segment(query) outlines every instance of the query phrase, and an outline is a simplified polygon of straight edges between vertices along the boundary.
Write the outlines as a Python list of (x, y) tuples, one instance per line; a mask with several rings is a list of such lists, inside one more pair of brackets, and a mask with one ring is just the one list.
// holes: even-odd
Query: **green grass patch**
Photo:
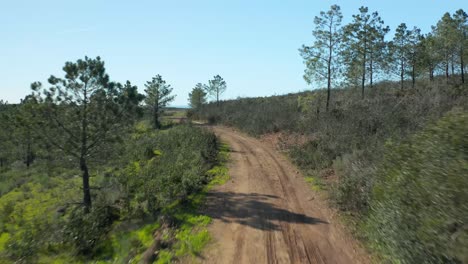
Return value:
[(181, 257), (187, 255), (187, 253), (193, 255), (199, 254), (205, 245), (210, 241), (211, 237), (208, 230), (204, 229), (198, 232), (194, 233), (191, 229), (187, 229), (178, 233), (176, 237), (180, 242), (176, 251), (175, 254), (177, 257)]
[(182, 118), (186, 117), (186, 112), (188, 111), (184, 109), (181, 109), (177, 110), (169, 111), (167, 112), (169, 116), (176, 118)]
[(312, 176), (307, 176), (306, 175), (305, 180), (310, 186), (312, 190), (317, 191), (323, 190), (323, 185), (320, 180), (316, 177)]
[(228, 181), (230, 177), (228, 173), (228, 169), (225, 167), (217, 166), (208, 172), (214, 175), (216, 175), (213, 179), (208, 185), (208, 189), (209, 189), (214, 186), (218, 185), (222, 185), (224, 184)]
[(155, 263), (158, 264), (166, 264), (171, 263), (171, 262), (173, 258), (173, 254), (168, 250), (161, 250), (158, 256), (158, 258)]
[(0, 251), (1, 251), (5, 250), (5, 247), (10, 237), (10, 234), (5, 232), (0, 235)]

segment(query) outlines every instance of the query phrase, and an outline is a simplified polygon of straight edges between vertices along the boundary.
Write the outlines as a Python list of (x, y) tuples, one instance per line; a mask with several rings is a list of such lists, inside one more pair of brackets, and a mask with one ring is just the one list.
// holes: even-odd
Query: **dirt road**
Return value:
[(209, 228), (215, 242), (199, 257), (199, 261), (205, 263), (250, 263), (254, 264), (269, 263), (362, 263), (368, 262), (364, 252), (357, 245), (333, 220), (326, 205), (310, 188), (300, 173), (281, 155), (270, 146), (229, 128), (215, 127), (214, 132), (231, 146), (230, 180), (227, 184), (220, 186), (209, 193), (204, 211), (214, 219)]

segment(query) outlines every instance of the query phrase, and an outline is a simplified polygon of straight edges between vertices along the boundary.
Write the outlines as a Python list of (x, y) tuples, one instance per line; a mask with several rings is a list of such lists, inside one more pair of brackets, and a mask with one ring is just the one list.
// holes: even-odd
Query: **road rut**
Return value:
[(351, 238), (330, 216), (330, 210), (324, 201), (312, 191), (302, 176), (289, 161), (267, 144), (226, 127), (212, 127), (213, 131), (231, 147), (229, 169), (231, 178), (229, 182), (210, 191), (203, 212), (214, 219), (209, 230), (213, 237), (214, 243), (198, 257), (200, 262), (207, 263), (320, 263), (367, 263), (368, 259), (358, 243)]

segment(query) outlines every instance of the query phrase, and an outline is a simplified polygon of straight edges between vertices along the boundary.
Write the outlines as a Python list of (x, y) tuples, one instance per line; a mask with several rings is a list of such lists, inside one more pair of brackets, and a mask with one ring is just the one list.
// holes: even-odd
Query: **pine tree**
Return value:
[(419, 67), (427, 71), (428, 77), (430, 81), (434, 80), (435, 71), (438, 66), (439, 62), (439, 58), (437, 46), (436, 39), (432, 33), (425, 34), (427, 35), (421, 37), (420, 44), (420, 53), (418, 57), (418, 61)]
[(450, 75), (450, 66), (453, 62), (455, 50), (456, 37), (455, 24), (453, 19), (449, 13), (445, 13), (442, 18), (437, 24), (434, 30), (435, 32), (436, 39), (435, 39), (442, 58), (441, 59), (443, 67), (447, 82), (448, 82)]
[(147, 82), (145, 85), (146, 98), (145, 100), (146, 104), (150, 107), (152, 115), (153, 121), (152, 121), (154, 129), (158, 129), (162, 126), (159, 119), (168, 103), (174, 100), (175, 95), (171, 95), (173, 88), (163, 80), (161, 75), (157, 75), (151, 79), (153, 80)]
[(209, 95), (210, 95), (215, 99), (218, 106), (219, 106), (219, 101), (220, 95), (226, 91), (227, 85), (226, 87), (226, 83), (224, 80), (220, 75), (216, 75), (213, 79), (209, 81), (208, 85), (205, 85), (205, 89)]
[(366, 81), (366, 77), (369, 73), (371, 87), (372, 86), (375, 66), (374, 63), (382, 63), (382, 57), (378, 57), (383, 51), (385, 47), (384, 36), (389, 30), (389, 28), (384, 26), (384, 22), (376, 11), (371, 14), (370, 15), (367, 7), (361, 7), (359, 10), (359, 14), (353, 16), (353, 21), (344, 27), (344, 36), (345, 46), (343, 56), (348, 69), (355, 67), (358, 63), (360, 67), (362, 97), (364, 97), (364, 92)]
[(198, 110), (202, 107), (203, 104), (206, 104), (206, 97), (207, 93), (205, 92), (204, 85), (200, 83), (198, 83), (189, 94), (189, 104), (193, 109)]
[(82, 174), (82, 185), (84, 212), (88, 213), (92, 207), (91, 189), (89, 178), (89, 163), (96, 158), (105, 146), (117, 139), (121, 133), (122, 129), (131, 124), (128, 120), (128, 106), (129, 100), (122, 100), (122, 86), (110, 81), (105, 69), (104, 62), (98, 57), (94, 59), (86, 57), (75, 62), (66, 62), (64, 67), (65, 77), (59, 78), (52, 75), (48, 80), (50, 88), (43, 88), (41, 82), (36, 82), (31, 85), (35, 98), (44, 107), (38, 108), (45, 121), (43, 125), (48, 129), (42, 134), (48, 143), (60, 149), (63, 153), (76, 159)]
[(392, 52), (394, 65), (398, 69), (398, 73), (400, 78), (400, 86), (402, 90), (404, 87), (404, 83), (405, 75), (409, 72), (411, 77), (412, 83), (413, 88), (415, 84), (416, 72), (416, 68), (419, 60), (418, 57), (420, 55), (421, 49), (419, 42), (421, 41), (420, 29), (415, 27), (411, 30), (407, 29), (406, 23), (401, 23), (397, 28), (393, 40), (390, 44), (391, 54)]
[(406, 70), (408, 62), (409, 52), (409, 38), (410, 32), (407, 28), (406, 23), (401, 23), (397, 28), (393, 40), (390, 45), (391, 51), (392, 51), (393, 59), (395, 65), (398, 69), (398, 73), (400, 78), (400, 86), (402, 90), (404, 87), (404, 77)]
[(316, 16), (314, 20), (315, 28), (312, 33), (315, 39), (315, 40), (312, 46), (307, 46), (303, 45), (300, 52), (306, 66), (304, 78), (309, 85), (314, 80), (320, 83), (326, 81), (327, 85), (327, 91), (326, 110), (328, 111), (329, 107), (330, 97), (332, 85), (332, 81), (335, 79), (339, 63), (338, 49), (342, 39), (341, 23), (343, 17), (339, 5), (332, 5), (329, 11), (325, 12), (321, 11), (319, 16)]
[(453, 18), (456, 32), (455, 41), (455, 48), (458, 55), (459, 62), (460, 68), (461, 82), (465, 84), (465, 76), (464, 78), (465, 70), (465, 61), (468, 56), (468, 52), (467, 52), (465, 47), (468, 46), (468, 15), (464, 10), (460, 9), (455, 12)]
[(412, 88), (416, 87), (415, 86), (416, 78), (416, 74), (419, 58), (421, 55), (421, 48), (420, 44), (421, 38), (421, 31), (419, 28), (415, 27), (413, 29), (409, 31), (408, 48), (408, 61), (410, 68), (410, 72), (412, 83)]

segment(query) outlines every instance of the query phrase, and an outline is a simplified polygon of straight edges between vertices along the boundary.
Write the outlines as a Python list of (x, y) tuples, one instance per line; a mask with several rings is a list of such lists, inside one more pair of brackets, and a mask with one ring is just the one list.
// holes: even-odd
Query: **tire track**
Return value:
[(231, 162), (229, 166), (231, 179), (226, 185), (217, 188), (209, 193), (206, 211), (214, 220), (209, 229), (213, 236), (215, 243), (199, 257), (199, 262), (210, 263), (314, 263), (322, 264), (337, 263), (368, 263), (367, 256), (356, 250), (358, 244), (344, 236), (340, 228), (326, 217), (328, 212), (317, 205), (317, 201), (311, 202), (306, 198), (314, 193), (307, 185), (295, 168), (275, 151), (257, 140), (223, 127), (213, 127), (214, 132), (231, 146)]

